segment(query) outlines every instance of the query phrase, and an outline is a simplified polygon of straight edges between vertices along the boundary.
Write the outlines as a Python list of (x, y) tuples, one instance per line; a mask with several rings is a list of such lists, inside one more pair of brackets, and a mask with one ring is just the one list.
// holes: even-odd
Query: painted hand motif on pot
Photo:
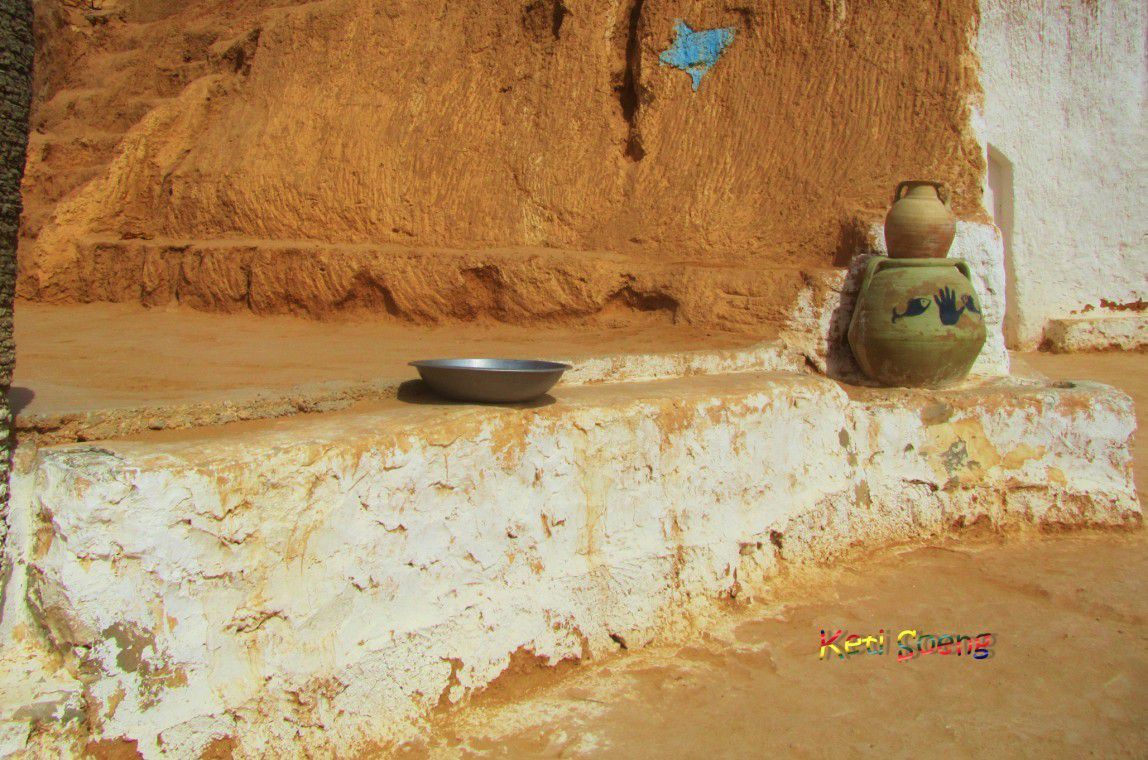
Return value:
[(868, 262), (858, 293), (848, 333), (849, 344), (860, 368), (869, 377), (884, 385), (911, 387), (944, 387), (965, 378), (972, 367), (988, 335), (977, 303), (971, 268), (963, 260), (942, 258), (897, 259), (886, 257), (874, 257)]
[(959, 308), (956, 307), (956, 293), (949, 286), (938, 290), (934, 299), (938, 306), (940, 313), (940, 319), (943, 324), (949, 326), (956, 325), (959, 321), (968, 304), (968, 296), (965, 297), (965, 303)]

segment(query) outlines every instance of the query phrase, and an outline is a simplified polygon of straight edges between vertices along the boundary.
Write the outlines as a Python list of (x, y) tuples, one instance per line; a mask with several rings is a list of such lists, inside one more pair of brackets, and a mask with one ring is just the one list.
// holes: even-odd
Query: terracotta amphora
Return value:
[(865, 271), (848, 334), (848, 340), (859, 365), (867, 376), (887, 386), (940, 387), (961, 380), (968, 374), (986, 339), (986, 329), (967, 263), (959, 259), (892, 259), (881, 256), (870, 260)]
[(927, 180), (913, 180), (900, 183), (896, 190), (893, 204), (886, 217), (885, 224), (885, 238), (889, 256), (893, 258), (942, 258), (946, 256), (955, 236), (956, 219), (948, 204), (948, 194), (946, 190), (943, 200), (940, 192), (944, 187), (943, 183)]

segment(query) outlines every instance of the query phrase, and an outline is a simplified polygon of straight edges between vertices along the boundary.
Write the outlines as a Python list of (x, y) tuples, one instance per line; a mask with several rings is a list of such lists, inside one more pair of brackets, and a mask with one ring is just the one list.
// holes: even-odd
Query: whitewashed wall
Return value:
[[(1010, 276), (1009, 339), (1013, 347), (1033, 347), (1041, 341), (1047, 322), (1088, 306), (1099, 307), (1101, 299), (1120, 304), (1148, 298), (1148, 133), (1145, 44), (1148, 27), (1148, 3), (1139, 0), (984, 0), (977, 45), (981, 60), (984, 104), (978, 129), (991, 161), (985, 205), (1005, 233)], [(1013, 194), (1008, 198), (1009, 164)]]

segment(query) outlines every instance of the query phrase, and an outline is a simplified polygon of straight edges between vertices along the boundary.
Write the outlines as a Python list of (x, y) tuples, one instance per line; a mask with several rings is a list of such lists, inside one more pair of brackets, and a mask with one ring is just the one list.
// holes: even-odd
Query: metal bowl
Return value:
[(416, 367), (423, 381), (439, 395), (455, 400), (489, 403), (515, 403), (533, 400), (543, 395), (556, 384), (565, 370), (570, 369), (570, 365), (555, 362), (532, 360), (462, 358), (413, 361), (409, 365)]

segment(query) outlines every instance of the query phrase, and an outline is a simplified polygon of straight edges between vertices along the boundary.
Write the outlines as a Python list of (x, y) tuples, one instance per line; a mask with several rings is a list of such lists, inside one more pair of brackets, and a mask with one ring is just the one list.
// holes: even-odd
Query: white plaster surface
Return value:
[(1121, 350), (1134, 350), (1148, 346), (1148, 314), (1131, 314), (1123, 316), (1075, 317), (1052, 320), (1047, 328), (1046, 337), (1049, 350), (1056, 353), (1114, 349)]
[[(982, 0), (977, 44), (984, 95), (983, 110), (976, 122), (982, 143), (998, 149), (1012, 164), (1012, 207), (1010, 340), (1014, 348), (1032, 349), (1039, 344), (1050, 319), (1066, 317), (1085, 306), (1100, 307), (1101, 298), (1118, 305), (1148, 299), (1148, 72), (1145, 62), (1148, 36), (1148, 4), (1140, 0), (1067, 0)], [(988, 187), (984, 206), (991, 213), (999, 202)]]
[(212, 741), (235, 736), (237, 757), (347, 754), (417, 732), (426, 713), (496, 679), (516, 652), (549, 664), (682, 635), (714, 608), (714, 600), (760, 593), (782, 562), (826, 561), (853, 544), (879, 545), (987, 518), (995, 523), (1120, 524), (1138, 519), (1129, 446), (1135, 418), (1129, 398), (1102, 385), (1062, 388), (1005, 379), (955, 392), (845, 390), (833, 381), (808, 375), (744, 374), (566, 389), (555, 404), (532, 409), (386, 403), (373, 410), (321, 415), (178, 439), (45, 448), (21, 465), (14, 509), (25, 513), (29, 584), (30, 609), (60, 652), (84, 668), (84, 693), (94, 738), (134, 738), (145, 757), (194, 757)]
[(806, 368), (803, 354), (779, 342), (770, 341), (743, 348), (634, 354), (616, 354), (585, 358), (561, 360), (572, 365), (571, 369), (564, 373), (560, 382), (564, 386), (625, 382), (636, 382), (694, 376), (754, 372), (803, 372)]

